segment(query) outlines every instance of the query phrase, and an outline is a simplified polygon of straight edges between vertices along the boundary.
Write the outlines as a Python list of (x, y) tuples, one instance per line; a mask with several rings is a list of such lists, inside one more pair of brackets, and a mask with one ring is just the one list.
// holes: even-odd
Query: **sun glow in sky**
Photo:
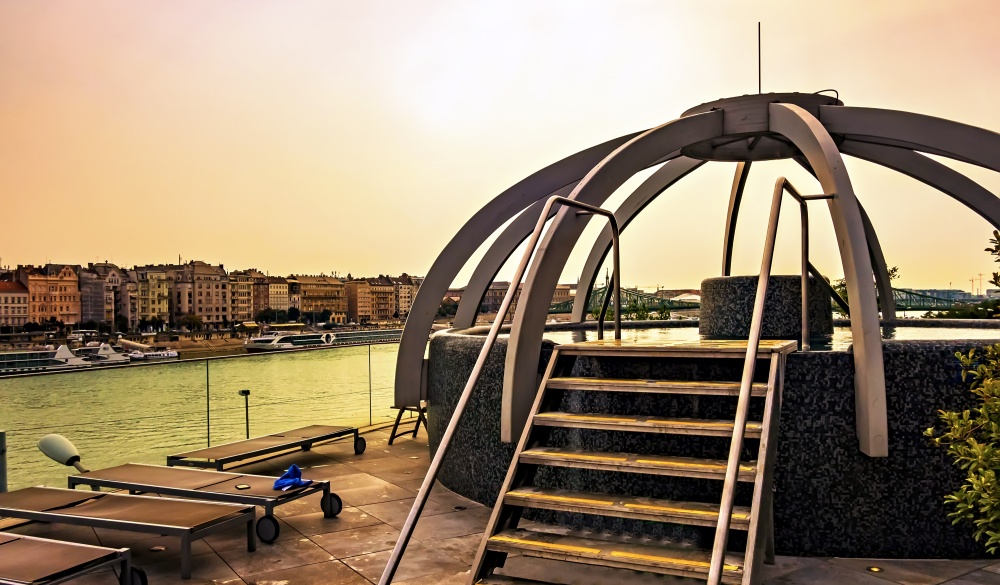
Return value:
[[(697, 103), (757, 91), (756, 23), (763, 22), (763, 91), (812, 91), (836, 87), (844, 104), (913, 111), (1000, 131), (1000, 4), (993, 2), (792, 2), (370, 1), (194, 1), (98, 0), (76, 2), (0, 1), (0, 264), (111, 261), (124, 265), (194, 259), (275, 273), (424, 274), (447, 241), (476, 210), (512, 184), (550, 163), (605, 140), (666, 122)], [(886, 169), (848, 158), (854, 188), (873, 220), (889, 264), (900, 266), (900, 286), (970, 288), (970, 278), (995, 269), (984, 249), (992, 229), (987, 222), (941, 193)], [(650, 206), (623, 235), (623, 285), (697, 287), (702, 278), (718, 275), (726, 204), (735, 163), (711, 163), (689, 176)], [(771, 188), (780, 174), (807, 191), (816, 184), (790, 162), (755, 164), (741, 216), (734, 273), (757, 273)], [(832, 278), (842, 275), (830, 221), (817, 212), (812, 244), (816, 264)], [(797, 270), (797, 219), (782, 225), (776, 271)], [(1000, 194), (1000, 175), (949, 161), (993, 192)], [(563, 276), (575, 280), (596, 230), (590, 229)], [(639, 176), (608, 202), (613, 208)], [(464, 285), (472, 264), (455, 281)]]

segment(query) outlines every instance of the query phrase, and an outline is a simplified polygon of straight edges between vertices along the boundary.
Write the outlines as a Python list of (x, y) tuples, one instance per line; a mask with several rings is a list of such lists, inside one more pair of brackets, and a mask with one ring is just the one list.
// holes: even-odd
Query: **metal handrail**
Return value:
[[(380, 580), (378, 585), (390, 585), (439, 472), (440, 468), (474, 388), (478, 381), (488, 356), (494, 345), (518, 287), (534, 252), (553, 206), (559, 204), (579, 209), (582, 213), (602, 215), (608, 219), (612, 232), (615, 299), (615, 340), (621, 340), (619, 225), (613, 213), (604, 209), (560, 196), (549, 197), (541, 212), (522, 258), (518, 266), (474, 366), (436, 452)], [(599, 338), (603, 338), (603, 310), (598, 323)]]
[(808, 216), (805, 208), (807, 201), (833, 198), (832, 194), (801, 196), (784, 177), (778, 177), (773, 194), (760, 273), (756, 293), (734, 425), (733, 434), (726, 471), (717, 527), (708, 577), (708, 585), (719, 585), (721, 581), (739, 467), (739, 462), (748, 415), (750, 397), (763, 323), (763, 314), (768, 283), (770, 277), (782, 197), (785, 190), (800, 203), (802, 212), (803, 234), (802, 249), (803, 253), (802, 268), (803, 349), (808, 349), (808, 307), (807, 300), (808, 258)]

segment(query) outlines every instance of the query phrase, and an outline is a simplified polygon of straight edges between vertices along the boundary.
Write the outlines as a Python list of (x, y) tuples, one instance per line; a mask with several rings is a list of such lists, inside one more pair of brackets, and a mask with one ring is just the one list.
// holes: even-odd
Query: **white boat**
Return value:
[(292, 334), (272, 335), (250, 338), (245, 343), (245, 347), (248, 353), (301, 349), (311, 347), (331, 346), (333, 342), (333, 334), (329, 333), (317, 334)]
[(66, 345), (61, 345), (55, 350), (35, 350), (0, 352), (0, 375), (83, 369), (90, 367), (94, 364), (82, 357), (76, 356)]
[(163, 350), (145, 351), (133, 351), (126, 355), (133, 361), (149, 361), (158, 360), (177, 359), (179, 356), (179, 352), (168, 349)]
[(398, 343), (402, 333), (402, 329), (391, 329), (389, 330), (370, 330), (329, 333), (299, 334), (274, 334), (251, 338), (245, 342), (245, 347), (248, 353), (302, 349), (324, 347), (374, 344), (381, 343)]
[(77, 348), (74, 352), (77, 357), (81, 357), (95, 365), (124, 365), (131, 362), (129, 355), (115, 351), (113, 347), (106, 343), (102, 343), (95, 346), (89, 344), (85, 347)]

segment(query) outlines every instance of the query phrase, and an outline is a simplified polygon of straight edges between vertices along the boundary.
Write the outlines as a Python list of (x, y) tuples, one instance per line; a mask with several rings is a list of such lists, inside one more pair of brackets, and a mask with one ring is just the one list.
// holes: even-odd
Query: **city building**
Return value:
[[(480, 312), (485, 313), (497, 313), (510, 287), (510, 282), (493, 282), (488, 288), (480, 305)], [(516, 308), (523, 286), (519, 284), (509, 309), (506, 316), (508, 320), (515, 314)]]
[(268, 276), (254, 269), (247, 270), (252, 279), (252, 314), (255, 318), (257, 314), (269, 308), (273, 308), (270, 301)]
[(25, 285), (17, 281), (0, 281), (0, 327), (22, 327), (29, 321), (29, 291)]
[(79, 285), (79, 265), (47, 264), (41, 267), (18, 265), (17, 270), (17, 279), (29, 290), (29, 322), (42, 323), (53, 319), (67, 325), (80, 323), (81, 303)]
[(231, 314), (234, 322), (254, 321), (253, 303), (254, 277), (250, 271), (234, 271), (228, 274), (231, 286)]
[(230, 301), (230, 279), (222, 265), (216, 266), (200, 261), (192, 261), (186, 264), (163, 266), (170, 288), (170, 310), (173, 325), (179, 325), (184, 317), (191, 315), (199, 317), (203, 327), (218, 329), (228, 327), (231, 320), (236, 320), (232, 317)]
[(290, 283), (293, 280), (298, 283), (300, 302), (300, 307), (303, 317), (315, 323), (319, 313), (326, 309), (331, 311), (330, 322), (344, 324), (348, 319), (348, 304), (344, 282), (336, 278), (323, 275), (316, 276), (308, 275), (299, 275), (289, 278)]
[(347, 283), (348, 315), (350, 321), (361, 324), (370, 323), (383, 323), (398, 319), (396, 300), (396, 286), (392, 278), (380, 275), (376, 278), (355, 279)]
[(130, 315), (130, 321), (135, 320), (135, 327), (148, 328), (153, 328), (157, 325), (165, 325), (171, 323), (171, 289), (172, 281), (168, 279), (166, 267), (162, 266), (137, 266), (129, 273), (130, 279), (134, 287), (134, 298), (131, 302), (134, 307), (134, 316)]
[(289, 283), (285, 278), (277, 277), (267, 277), (268, 295), (269, 300), (268, 305), (271, 309), (287, 311), (290, 307), (289, 300)]
[(288, 288), (288, 309), (294, 308), (301, 311), (301, 287), (296, 277), (290, 276), (284, 280), (286, 280)]
[(554, 292), (552, 300), (552, 304), (571, 301), (575, 294), (575, 285), (565, 284), (558, 284)]
[(128, 305), (127, 301), (123, 300), (123, 295), (127, 294), (129, 277), (126, 271), (111, 263), (104, 262), (88, 264), (88, 269), (99, 275), (104, 284), (104, 321), (113, 325), (118, 314), (128, 316), (124, 307)]
[(402, 275), (391, 279), (395, 288), (395, 308), (394, 313), (397, 319), (405, 320), (409, 313), (416, 295), (418, 287), (414, 282), (413, 278), (404, 273)]
[[(98, 323), (111, 322), (105, 315), (105, 290), (104, 281), (100, 274), (89, 268), (82, 268), (79, 272), (80, 307), (80, 323)], [(112, 309), (112, 320), (113, 318), (113, 307)]]

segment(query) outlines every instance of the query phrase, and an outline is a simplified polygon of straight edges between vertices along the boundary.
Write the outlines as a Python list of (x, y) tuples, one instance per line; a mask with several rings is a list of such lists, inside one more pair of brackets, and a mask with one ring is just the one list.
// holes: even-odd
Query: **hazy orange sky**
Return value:
[[(835, 87), (846, 104), (914, 111), (1000, 131), (1000, 4), (993, 2), (814, 2), (350, 1), (104, 1), (70, 2), (1, 0), (0, 10), (0, 264), (103, 261), (127, 265), (193, 259), (278, 273), (424, 274), (442, 247), (477, 209), (514, 182), (562, 157), (620, 135), (657, 125), (704, 101), (757, 91), (756, 24), (763, 22), (763, 91), (812, 91)], [(995, 269), (984, 249), (992, 231), (987, 222), (940, 193), (886, 169), (848, 159), (857, 195), (869, 211), (890, 264), (900, 266), (900, 286), (965, 288), (972, 276)], [(694, 287), (719, 271), (722, 229), (734, 164), (712, 163), (686, 178), (633, 223), (623, 237), (623, 284), (644, 286)], [(794, 165), (778, 161), (753, 167), (736, 244), (735, 273), (757, 273), (771, 187), (782, 173), (807, 190), (814, 184)], [(842, 275), (828, 218), (814, 212), (813, 262), (831, 277)], [(798, 221), (790, 213), (779, 240), (777, 270), (795, 273)], [(948, 162), (999, 194), (1000, 176), (989, 171)], [(590, 245), (581, 245), (563, 279), (575, 280)], [(455, 282), (463, 285), (472, 269), (467, 267)]]

